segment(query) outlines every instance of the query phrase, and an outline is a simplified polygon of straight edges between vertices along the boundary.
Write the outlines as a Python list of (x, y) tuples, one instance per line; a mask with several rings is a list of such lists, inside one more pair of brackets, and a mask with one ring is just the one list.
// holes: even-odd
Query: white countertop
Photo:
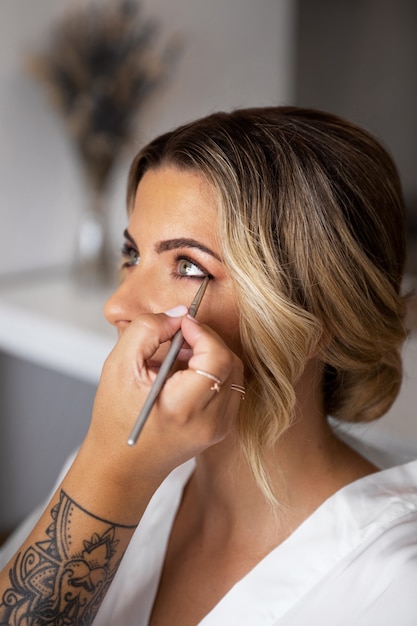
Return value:
[(97, 384), (102, 366), (116, 339), (116, 331), (104, 320), (103, 305), (113, 288), (90, 288), (78, 286), (68, 273), (57, 274), (46, 276), (20, 277), (16, 279), (0, 279), (0, 350), (13, 355), (87, 382)]

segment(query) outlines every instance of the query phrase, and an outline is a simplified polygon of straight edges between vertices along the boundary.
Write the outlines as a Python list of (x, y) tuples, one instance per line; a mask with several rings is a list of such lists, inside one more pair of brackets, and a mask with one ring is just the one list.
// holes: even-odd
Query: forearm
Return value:
[[(129, 503), (128, 508), (124, 506), (124, 493), (108, 480), (101, 468), (87, 469), (82, 453), (74, 463), (31, 534), (16, 554), (0, 574), (0, 623), (14, 626), (18, 624), (35, 625), (70, 623), (87, 625), (92, 623), (143, 512), (152, 494), (142, 489), (134, 503), (134, 513)], [(130, 518), (129, 523), (124, 523), (123, 517)], [(107, 517), (102, 516), (103, 509), (108, 513)]]

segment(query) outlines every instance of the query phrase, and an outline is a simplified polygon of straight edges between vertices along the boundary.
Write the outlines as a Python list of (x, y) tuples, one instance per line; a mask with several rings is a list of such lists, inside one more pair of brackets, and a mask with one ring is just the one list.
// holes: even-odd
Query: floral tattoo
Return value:
[[(46, 531), (47, 539), (36, 543), (18, 556), (9, 572), (10, 586), (4, 593), (0, 603), (0, 626), (62, 626), (66, 625), (85, 626), (91, 623), (117, 570), (122, 555), (117, 547), (124, 531), (131, 533), (133, 527), (117, 525), (96, 517), (85, 510), (69, 498), (65, 492), (61, 491), (59, 501), (51, 511), (52, 522)], [(85, 529), (83, 539), (74, 539), (72, 532), (73, 527)]]

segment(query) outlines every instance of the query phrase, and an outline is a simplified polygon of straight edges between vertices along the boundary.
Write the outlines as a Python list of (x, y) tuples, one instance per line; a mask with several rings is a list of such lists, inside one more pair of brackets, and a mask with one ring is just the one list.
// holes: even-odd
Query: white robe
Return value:
[[(417, 460), (363, 478), (343, 488), (326, 501), (296, 529), (294, 533), (260, 562), (229, 591), (201, 622), (200, 626), (357, 626), (417, 626)], [(133, 537), (114, 580), (94, 621), (94, 626), (147, 626), (156, 592), (169, 536), (183, 489), (195, 465), (191, 460), (171, 473), (154, 495)], [(3, 565), (20, 544), (33, 521), (24, 525), (6, 545), (0, 558)], [(192, 595), (183, 600), (192, 603)]]

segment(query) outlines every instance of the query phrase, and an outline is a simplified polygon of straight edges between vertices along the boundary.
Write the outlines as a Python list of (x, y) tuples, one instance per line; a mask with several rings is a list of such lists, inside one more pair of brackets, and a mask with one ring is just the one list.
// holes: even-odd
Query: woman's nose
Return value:
[(136, 317), (141, 313), (141, 310), (138, 297), (134, 295), (133, 285), (130, 284), (129, 277), (126, 277), (113, 294), (109, 297), (104, 306), (104, 314), (108, 322), (116, 327), (117, 329), (122, 330)]

